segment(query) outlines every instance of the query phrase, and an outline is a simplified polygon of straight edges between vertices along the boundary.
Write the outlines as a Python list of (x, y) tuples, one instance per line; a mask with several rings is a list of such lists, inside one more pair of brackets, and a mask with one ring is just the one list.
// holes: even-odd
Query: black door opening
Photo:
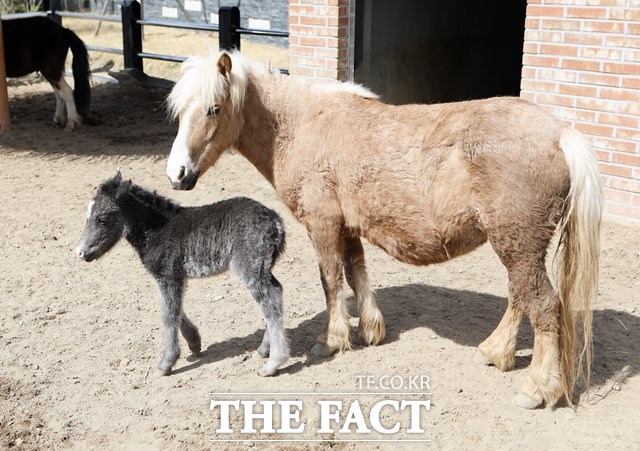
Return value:
[(354, 81), (363, 84), (382, 96), (384, 101), (395, 104), (448, 102), (504, 95), (519, 96), (520, 88), (526, 7), (526, 0), (496, 0), (488, 1), (466, 0), (400, 0), (392, 1), (356, 0), (354, 55)]

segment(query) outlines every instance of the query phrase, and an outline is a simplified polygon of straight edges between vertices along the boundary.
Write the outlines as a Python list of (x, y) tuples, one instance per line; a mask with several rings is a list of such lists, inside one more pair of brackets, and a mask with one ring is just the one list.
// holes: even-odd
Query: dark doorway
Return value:
[(526, 0), (496, 0), (488, 1), (466, 0), (402, 0), (390, 1), (356, 0), (354, 55), (354, 81), (363, 84), (382, 96), (384, 101), (395, 104), (416, 103), (434, 103), (483, 98), (500, 95), (519, 96), (523, 49)]

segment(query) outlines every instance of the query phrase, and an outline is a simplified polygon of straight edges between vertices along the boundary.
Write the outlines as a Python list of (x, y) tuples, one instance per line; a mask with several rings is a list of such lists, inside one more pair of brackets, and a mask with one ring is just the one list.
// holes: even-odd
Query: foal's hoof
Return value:
[(189, 344), (189, 348), (193, 356), (198, 357), (202, 356), (201, 355), (201, 344), (199, 343), (193, 345)]
[(528, 395), (522, 393), (518, 393), (513, 399), (513, 403), (523, 408), (531, 410), (540, 407), (543, 403), (542, 397), (538, 395), (535, 396), (535, 399)]
[(285, 363), (289, 358), (288, 354), (277, 358), (272, 358), (266, 362), (260, 370), (258, 370), (258, 375), (263, 377), (267, 377), (274, 376), (281, 365)]
[(278, 368), (277, 367), (275, 368), (267, 367), (267, 364), (260, 369), (258, 371), (258, 375), (262, 377), (269, 377), (274, 376), (277, 372)]
[(161, 369), (159, 366), (156, 372), (159, 377), (160, 377), (169, 375), (171, 371), (171, 368), (167, 369)]
[(337, 352), (337, 348), (333, 348), (327, 345), (326, 343), (316, 342), (310, 351), (313, 356), (318, 357), (325, 358), (330, 356)]

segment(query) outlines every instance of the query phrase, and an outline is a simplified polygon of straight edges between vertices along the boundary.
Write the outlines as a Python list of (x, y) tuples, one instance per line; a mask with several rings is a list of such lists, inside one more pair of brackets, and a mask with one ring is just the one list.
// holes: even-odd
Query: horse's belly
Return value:
[(402, 262), (417, 265), (425, 265), (443, 262), (471, 251), (487, 241), (487, 236), (478, 223), (474, 221), (454, 224), (445, 227), (437, 228), (431, 227), (428, 223), (422, 224), (417, 222), (411, 227), (390, 227), (386, 226), (370, 227), (360, 234), (373, 244), (381, 248), (390, 255)]

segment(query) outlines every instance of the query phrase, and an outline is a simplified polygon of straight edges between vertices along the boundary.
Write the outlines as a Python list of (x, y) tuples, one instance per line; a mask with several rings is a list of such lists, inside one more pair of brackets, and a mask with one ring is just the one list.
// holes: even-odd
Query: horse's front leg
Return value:
[(378, 307), (375, 294), (371, 289), (368, 279), (365, 263), (364, 252), (360, 238), (354, 237), (350, 237), (345, 240), (344, 256), (345, 272), (347, 282), (354, 293), (358, 306), (359, 314), (358, 337), (360, 344), (367, 345), (375, 345), (381, 342), (385, 336), (385, 326), (384, 319)]
[(343, 283), (343, 266), (344, 242), (339, 233), (339, 227), (331, 227), (325, 223), (316, 228), (310, 228), (309, 233), (318, 257), (321, 280), (325, 296), (327, 309), (327, 323), (324, 331), (318, 338), (310, 353), (319, 357), (327, 357), (338, 351), (351, 349), (351, 330), (346, 300), (340, 294)]
[[(181, 301), (183, 281), (179, 280), (164, 280), (158, 280), (158, 285), (160, 293), (161, 315), (164, 327), (164, 351), (162, 359), (158, 366), (159, 371), (163, 375), (168, 375), (180, 355), (180, 349), (177, 336), (178, 330), (181, 326)], [(185, 324), (186, 328), (182, 330), (188, 330), (189, 319)]]

